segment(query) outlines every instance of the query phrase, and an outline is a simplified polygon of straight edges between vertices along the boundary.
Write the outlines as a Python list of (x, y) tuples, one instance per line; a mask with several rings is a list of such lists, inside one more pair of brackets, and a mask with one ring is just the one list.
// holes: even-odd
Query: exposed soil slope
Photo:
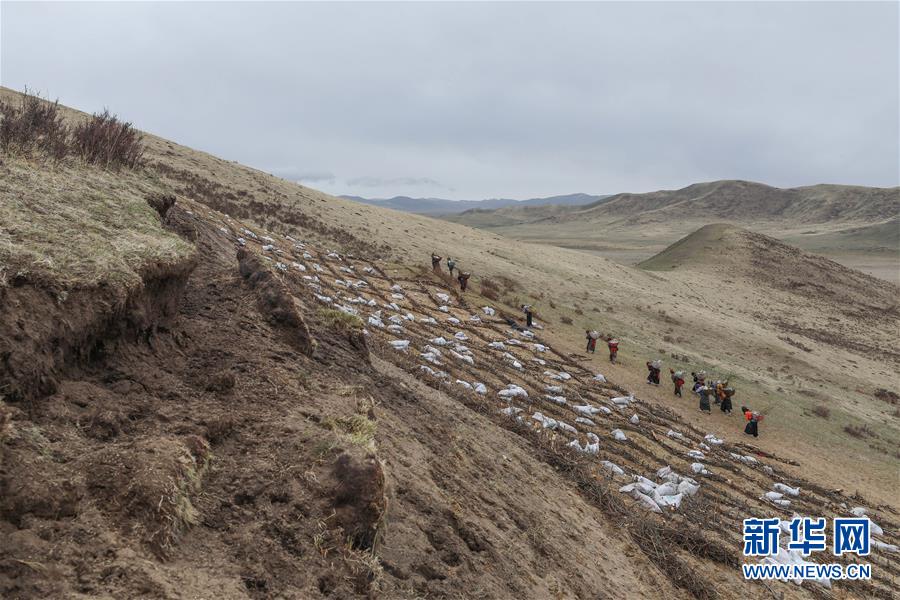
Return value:
[[(220, 215), (216, 223), (198, 217), (203, 208), (182, 200), (165, 218), (170, 229), (189, 233), (198, 250), (197, 266), (178, 295), (178, 318), (139, 337), (121, 334), (115, 324), (94, 339), (93, 352), (59, 358), (53, 391), (3, 405), (12, 420), (3, 443), (0, 514), (0, 590), (8, 598), (95, 596), (176, 598), (356, 597), (381, 592), (384, 597), (510, 597), (530, 594), (590, 597), (599, 589), (650, 594), (666, 577), (647, 577), (647, 563), (623, 559), (640, 553), (633, 542), (622, 541), (606, 517), (514, 434), (504, 433), (487, 419), (380, 362), (370, 365), (366, 344), (356, 333), (329, 325), (304, 280), (287, 278), (255, 249), (238, 259), (237, 225)], [(14, 310), (19, 323), (32, 326), (43, 314), (22, 304)], [(171, 295), (161, 288), (147, 300), (167, 305)], [(38, 285), (27, 283), (4, 292), (4, 300), (22, 288), (45, 293)], [(311, 358), (309, 337), (296, 335), (298, 325), (315, 340)], [(3, 378), (4, 386), (20, 384), (15, 374)], [(5, 327), (0, 334), (5, 343), (16, 332)], [(604, 568), (596, 569), (597, 556), (608, 556)], [(225, 236), (219, 224), (235, 228)]]

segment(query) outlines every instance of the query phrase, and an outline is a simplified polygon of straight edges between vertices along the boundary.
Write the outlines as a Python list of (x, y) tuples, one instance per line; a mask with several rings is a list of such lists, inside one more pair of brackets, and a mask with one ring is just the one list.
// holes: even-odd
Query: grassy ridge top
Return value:
[(52, 165), (6, 156), (0, 169), (0, 285), (6, 285), (20, 277), (58, 289), (95, 286), (101, 283), (117, 286), (129, 287), (139, 282), (141, 270), (147, 266), (174, 263), (193, 253), (192, 245), (162, 228), (159, 217), (146, 201), (148, 195), (166, 190), (152, 174), (141, 172), (108, 172), (92, 166), (80, 165)]
[(143, 135), (108, 112), (90, 116), (32, 96), (0, 88), (0, 117), (2, 125), (0, 175), (0, 286), (29, 281), (58, 291), (103, 285), (118, 294), (140, 282), (142, 272), (176, 263), (193, 254), (193, 246), (162, 227), (159, 216), (146, 202), (151, 196), (171, 193), (171, 188), (141, 161)]

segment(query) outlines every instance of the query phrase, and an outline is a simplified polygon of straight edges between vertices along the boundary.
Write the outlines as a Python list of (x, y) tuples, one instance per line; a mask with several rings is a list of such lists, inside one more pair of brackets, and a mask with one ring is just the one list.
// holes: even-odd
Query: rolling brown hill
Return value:
[(705, 224), (725, 222), (772, 236), (807, 250), (824, 254), (843, 264), (900, 284), (900, 249), (897, 242), (900, 231), (896, 216), (900, 213), (900, 188), (879, 188), (837, 185), (821, 185), (784, 189), (746, 181), (716, 181), (696, 184), (677, 190), (668, 190), (639, 194), (625, 193), (582, 207), (535, 207), (530, 210), (471, 211), (446, 218), (454, 222), (484, 229), (520, 240), (587, 251), (630, 265), (643, 261)]
[[(759, 183), (736, 180), (724, 180), (695, 184), (676, 190), (664, 190), (646, 193), (621, 193), (589, 205), (561, 207), (554, 206), (538, 207), (523, 210), (519, 207), (506, 207), (490, 211), (479, 211), (483, 220), (488, 212), (520, 223), (546, 221), (554, 223), (591, 220), (607, 222), (623, 218), (645, 220), (717, 219), (744, 222), (777, 220), (783, 223), (802, 224), (832, 223), (836, 222), (873, 223), (893, 218), (900, 214), (900, 188), (880, 188), (826, 184), (794, 188), (778, 188)], [(474, 219), (474, 210), (455, 217), (456, 222), (466, 223), (466, 218)]]
[(753, 182), (733, 180), (694, 184), (678, 190), (670, 190), (639, 194), (620, 194), (594, 206), (587, 206), (560, 218), (569, 219), (628, 217), (652, 218), (697, 217), (725, 219), (736, 221), (755, 221), (778, 220), (782, 222), (813, 224), (839, 221), (858, 222), (875, 222), (895, 217), (900, 211), (900, 188), (878, 188), (826, 184), (784, 189)]
[[(880, 355), (900, 365), (900, 354), (894, 344), (897, 331), (880, 326), (900, 320), (900, 302), (895, 285), (839, 264), (822, 256), (805, 252), (768, 236), (726, 224), (711, 224), (702, 227), (638, 266), (653, 271), (677, 271), (688, 277), (697, 277), (702, 274), (715, 280), (726, 281), (742, 278), (746, 283), (767, 297), (759, 306), (759, 316), (778, 326), (803, 332), (820, 343), (839, 349), (856, 344), (861, 351), (871, 355)], [(789, 307), (807, 303), (813, 310), (806, 313), (809, 319), (802, 325), (786, 325), (794, 316)], [(859, 330), (846, 319), (850, 314), (873, 324), (864, 340), (854, 336), (850, 329)]]
[(492, 210), (473, 210), (444, 218), (458, 223), (485, 228), (530, 224), (549, 226), (570, 223), (616, 224), (622, 220), (641, 223), (692, 220), (696, 221), (725, 220), (734, 222), (775, 221), (792, 226), (801, 225), (847, 223), (877, 223), (896, 218), (900, 211), (900, 188), (881, 188), (825, 184), (794, 188), (778, 188), (750, 181), (724, 180), (693, 184), (681, 189), (642, 193), (622, 193), (582, 206), (563, 206), (505, 207)]
[(720, 274), (742, 274), (764, 281), (767, 285), (791, 287), (788, 281), (802, 280), (815, 281), (835, 292), (854, 290), (864, 290), (875, 298), (896, 301), (895, 295), (896, 287), (884, 281), (846, 267), (822, 256), (804, 251), (769, 236), (724, 223), (716, 223), (703, 226), (637, 266), (650, 270), (693, 269), (703, 266)]

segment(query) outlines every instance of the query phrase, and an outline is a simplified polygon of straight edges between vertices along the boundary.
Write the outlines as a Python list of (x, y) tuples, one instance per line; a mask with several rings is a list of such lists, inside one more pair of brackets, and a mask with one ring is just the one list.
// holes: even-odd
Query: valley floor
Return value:
[[(489, 227), (484, 230), (526, 242), (581, 251), (627, 266), (635, 266), (662, 251), (668, 246), (700, 227), (705, 222), (695, 222), (662, 227), (651, 223), (631, 226), (615, 225), (606, 230), (601, 226), (593, 225), (589, 228), (581, 228), (576, 224), (567, 224), (563, 227), (543, 223)], [(838, 263), (900, 286), (900, 248), (882, 244), (867, 249), (853, 246), (845, 247), (840, 241), (824, 242), (819, 238), (827, 236), (830, 241), (839, 236), (827, 227), (816, 235), (809, 235), (809, 227), (796, 230), (786, 229), (775, 224), (762, 224), (754, 229), (808, 251), (823, 255)]]

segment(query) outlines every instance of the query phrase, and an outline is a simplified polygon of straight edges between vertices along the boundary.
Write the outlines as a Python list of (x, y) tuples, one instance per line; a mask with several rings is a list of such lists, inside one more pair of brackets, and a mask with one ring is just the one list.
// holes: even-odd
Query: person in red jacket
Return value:
[(674, 369), (670, 368), (671, 378), (673, 382), (674, 386), (674, 395), (682, 398), (682, 388), (685, 382), (684, 377), (684, 373), (681, 371), (674, 371)]
[(608, 346), (610, 363), (615, 364), (617, 360), (618, 347), (619, 341), (615, 338), (611, 337), (607, 339)]

